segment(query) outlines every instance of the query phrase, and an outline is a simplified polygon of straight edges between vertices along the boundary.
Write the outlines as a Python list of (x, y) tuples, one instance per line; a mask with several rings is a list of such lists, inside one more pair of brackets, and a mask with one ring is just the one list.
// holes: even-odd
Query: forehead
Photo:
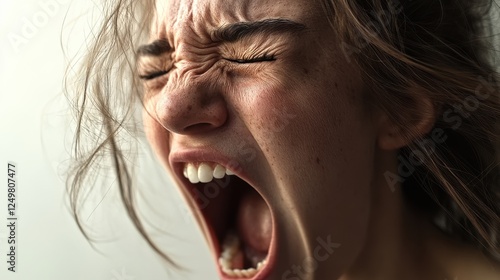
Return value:
[(276, 18), (282, 18), (289, 19), (306, 24), (314, 19), (318, 18), (322, 10), (315, 0), (157, 0), (156, 3), (155, 19), (153, 23), (152, 30), (153, 36), (166, 38), (171, 33), (179, 32), (186, 29), (194, 33), (200, 34), (220, 27), (226, 24), (241, 22), (257, 21), (265, 19)]

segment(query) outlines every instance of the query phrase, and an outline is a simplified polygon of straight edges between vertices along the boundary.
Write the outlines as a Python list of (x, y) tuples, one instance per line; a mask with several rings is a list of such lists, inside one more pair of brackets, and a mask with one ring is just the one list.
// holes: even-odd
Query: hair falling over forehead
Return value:
[[(322, 2), (326, 16), (340, 39), (342, 55), (362, 69), (365, 80), (372, 90), (365, 98), (384, 111), (403, 128), (412, 120), (425, 113), (410, 105), (420, 98), (429, 98), (437, 115), (435, 125), (427, 135), (408, 135), (412, 143), (400, 151), (400, 174), (389, 174), (389, 179), (401, 182), (408, 201), (432, 217), (444, 217), (443, 228), (449, 234), (460, 237), (496, 257), (500, 257), (500, 199), (499, 195), (500, 183), (499, 155), (500, 145), (500, 90), (498, 73), (493, 66), (492, 24), (489, 19), (494, 2), (483, 0), (316, 0)], [(147, 40), (155, 6), (154, 1), (115, 0), (104, 2), (105, 18), (85, 59), (82, 70), (78, 74), (79, 86), (68, 90), (73, 105), (77, 123), (73, 154), (74, 162), (68, 181), (72, 210), (81, 229), (80, 209), (83, 197), (93, 188), (94, 175), (106, 165), (111, 165), (116, 176), (122, 200), (132, 221), (153, 248), (167, 260), (173, 262), (149, 237), (135, 209), (133, 181), (133, 172), (128, 165), (127, 138), (139, 132), (135, 126), (134, 109), (141, 100), (141, 91), (135, 69), (135, 54), (138, 44)]]

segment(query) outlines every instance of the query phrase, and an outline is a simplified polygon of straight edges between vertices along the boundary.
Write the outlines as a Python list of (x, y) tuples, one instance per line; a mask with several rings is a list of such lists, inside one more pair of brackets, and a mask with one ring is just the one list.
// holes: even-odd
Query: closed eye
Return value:
[(223, 58), (226, 60), (235, 63), (243, 64), (256, 63), (262, 62), (275, 61), (276, 59), (274, 56), (270, 55), (263, 55), (263, 56), (248, 58), (239, 59)]
[[(246, 64), (264, 62), (275, 61), (276, 59), (274, 56), (270, 55), (265, 55), (256, 57), (239, 59), (224, 58), (224, 59), (230, 62), (241, 64)], [(152, 71), (152, 72), (141, 75), (139, 75), (139, 78), (143, 80), (153, 80), (164, 75), (168, 74), (169, 70), (163, 70), (161, 71)]]
[(139, 75), (139, 78), (143, 80), (152, 80), (156, 78), (160, 77), (168, 73), (170, 71), (156, 71), (154, 72), (148, 73), (143, 75)]

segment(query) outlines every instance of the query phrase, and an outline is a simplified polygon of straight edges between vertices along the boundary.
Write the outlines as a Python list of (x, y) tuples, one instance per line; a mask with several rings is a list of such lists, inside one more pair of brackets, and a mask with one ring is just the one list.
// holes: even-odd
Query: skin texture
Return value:
[[(169, 171), (171, 153), (185, 149), (209, 149), (237, 161), (268, 204), (273, 215), (277, 260), (269, 279), (452, 279), (465, 274), (459, 271), (465, 255), (479, 267), (468, 273), (481, 273), (483, 278), (457, 278), (462, 279), (486, 279), (490, 269), (485, 258), (465, 247), (460, 247), (445, 238), (405, 205), (399, 191), (392, 192), (383, 176), (386, 171), (397, 172), (396, 150), (405, 144), (404, 132), (392, 125), (382, 113), (366, 108), (362, 98), (370, 92), (363, 83), (361, 72), (354, 63), (348, 63), (339, 48), (339, 44), (319, 5), (307, 0), (280, 1), (262, 0), (242, 0), (229, 4), (222, 0), (158, 1), (151, 40), (166, 39), (174, 50), (159, 57), (144, 57), (139, 64), (139, 72), (150, 69), (171, 70), (167, 74), (145, 82), (145, 104), (144, 125), (152, 148)], [(301, 33), (258, 34), (233, 42), (217, 43), (210, 36), (212, 31), (226, 24), (278, 18), (289, 19), (307, 26)], [(309, 267), (306, 259), (315, 259), (313, 252), (318, 245), (318, 237), (341, 245), (314, 267)], [(237, 63), (226, 60), (257, 56), (265, 53), (272, 54), (276, 60), (254, 63)], [(404, 130), (422, 134), (432, 127), (433, 118), (418, 121)], [(194, 210), (202, 229), (208, 234), (199, 213)], [(186, 194), (186, 203), (193, 205), (192, 199)], [(425, 109), (430, 102), (423, 100), (421, 106)]]

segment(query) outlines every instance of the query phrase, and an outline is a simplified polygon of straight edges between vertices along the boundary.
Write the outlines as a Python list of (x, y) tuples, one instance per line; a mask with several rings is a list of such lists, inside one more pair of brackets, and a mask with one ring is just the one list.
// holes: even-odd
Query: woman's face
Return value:
[(209, 244), (222, 278), (253, 279), (335, 279), (355, 260), (364, 245), (370, 212), (377, 146), (376, 120), (368, 114), (362, 100), (366, 90), (358, 68), (347, 61), (318, 1), (302, 0), (244, 0), (238, 1), (214, 0), (158, 0), (150, 46), (140, 48), (139, 71), (144, 79), (146, 108), (144, 122), (148, 138), (155, 152), (172, 174), (199, 222)]

